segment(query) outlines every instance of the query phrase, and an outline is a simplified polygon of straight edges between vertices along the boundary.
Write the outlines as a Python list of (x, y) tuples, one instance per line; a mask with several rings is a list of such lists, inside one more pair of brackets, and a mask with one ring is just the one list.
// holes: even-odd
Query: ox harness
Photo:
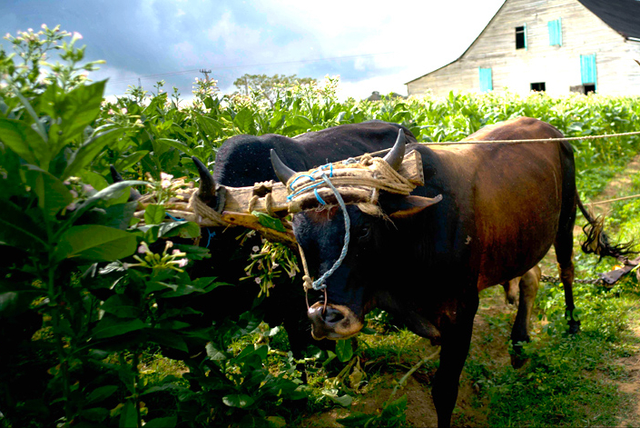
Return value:
[[(351, 158), (337, 163), (327, 164), (316, 169), (295, 174), (285, 185), (289, 193), (287, 197), (290, 212), (294, 213), (319, 208), (318, 204), (323, 207), (337, 204), (344, 214), (345, 234), (341, 253), (331, 267), (315, 280), (311, 278), (303, 248), (298, 245), (304, 271), (303, 282), (308, 309), (309, 307), (307, 294), (309, 290), (323, 291), (324, 295), (323, 313), (326, 311), (327, 301), (326, 280), (339, 268), (346, 257), (351, 237), (350, 232), (350, 221), (346, 204), (355, 204), (365, 213), (377, 216), (385, 216), (378, 204), (380, 190), (403, 195), (408, 195), (415, 189), (416, 185), (397, 171), (390, 167), (388, 163), (382, 159), (365, 155), (359, 160)], [(409, 156), (415, 157), (412, 152)]]

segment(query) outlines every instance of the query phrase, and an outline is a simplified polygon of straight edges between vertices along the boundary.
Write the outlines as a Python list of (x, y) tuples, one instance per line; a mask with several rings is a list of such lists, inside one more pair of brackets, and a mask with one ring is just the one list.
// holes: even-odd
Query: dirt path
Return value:
[[(628, 375), (622, 380), (618, 382), (620, 391), (628, 394), (632, 394), (635, 402), (634, 413), (626, 415), (621, 415), (618, 427), (636, 427), (640, 426), (640, 354), (636, 353), (632, 355), (618, 359), (617, 363), (623, 367)], [(594, 201), (595, 202), (608, 200), (624, 196), (624, 191), (631, 186), (633, 176), (640, 173), (640, 155), (638, 155), (628, 164), (624, 171), (612, 179)], [(594, 205), (587, 204), (587, 208), (596, 214), (606, 216), (610, 211), (610, 204)], [(634, 335), (640, 339), (640, 321), (635, 317), (630, 328)], [(576, 232), (581, 234), (581, 229)]]
[[(627, 415), (621, 415), (618, 427), (636, 427), (640, 426), (640, 354), (639, 353), (618, 359), (617, 363), (624, 367), (629, 376), (619, 382), (619, 387), (621, 392), (633, 395), (636, 404), (634, 407), (634, 413)], [(624, 189), (628, 188), (631, 184), (631, 177), (640, 173), (640, 154), (630, 162), (623, 172), (609, 182), (596, 201), (603, 201), (623, 196)], [(601, 215), (607, 215), (609, 211), (609, 204), (593, 205), (588, 207), (595, 213)], [(630, 328), (634, 335), (640, 339), (640, 320), (634, 318), (633, 323)]]
[[(601, 193), (591, 202), (595, 202), (608, 200), (623, 196), (624, 189), (630, 187), (632, 181), (632, 177), (640, 172), (640, 155), (638, 155), (628, 164), (624, 171), (610, 181)], [(587, 205), (595, 214), (606, 215), (609, 211), (610, 204), (604, 204), (600, 205)]]
[[(618, 427), (636, 427), (640, 426), (640, 354), (637, 353), (628, 357), (620, 358), (617, 362), (626, 369), (627, 377), (623, 380), (618, 382), (620, 391), (624, 393), (631, 394), (634, 398), (635, 404), (633, 413), (626, 415), (621, 415)], [(635, 336), (640, 338), (640, 325), (636, 319), (632, 330)]]

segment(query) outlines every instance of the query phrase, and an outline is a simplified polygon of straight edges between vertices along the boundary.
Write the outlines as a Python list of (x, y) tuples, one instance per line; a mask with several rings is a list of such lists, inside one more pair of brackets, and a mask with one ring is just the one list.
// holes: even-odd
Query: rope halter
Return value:
[(312, 289), (317, 290), (323, 290), (325, 294), (325, 309), (327, 304), (326, 287), (326, 280), (339, 268), (346, 257), (350, 240), (350, 220), (347, 210), (347, 204), (355, 204), (364, 212), (371, 215), (383, 215), (382, 211), (378, 205), (378, 198), (381, 190), (395, 194), (408, 195), (417, 187), (389, 165), (384, 159), (364, 155), (358, 160), (352, 159), (325, 165), (313, 170), (294, 174), (286, 183), (288, 193), (289, 211), (294, 213), (318, 208), (318, 206), (333, 206), (338, 205), (344, 214), (345, 235), (341, 252), (339, 256), (330, 269), (323, 273), (317, 280), (313, 281), (310, 275), (303, 249), (299, 246), (303, 266), (305, 274), (303, 278), (305, 291)]

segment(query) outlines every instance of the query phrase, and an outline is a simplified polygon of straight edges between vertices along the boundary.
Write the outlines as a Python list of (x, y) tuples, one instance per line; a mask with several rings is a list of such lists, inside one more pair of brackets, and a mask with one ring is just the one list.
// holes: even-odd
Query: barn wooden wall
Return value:
[[(580, 55), (596, 54), (597, 78), (597, 92), (601, 94), (620, 95), (640, 95), (640, 67), (632, 59), (640, 59), (640, 42), (627, 41), (576, 0), (507, 0), (482, 33), (459, 59), (448, 65), (407, 84), (409, 95), (421, 94), (430, 90), (434, 95), (447, 95), (450, 90), (463, 91), (479, 91), (479, 68), (492, 68), (493, 89), (499, 91), (507, 90), (522, 94), (530, 92), (530, 83), (545, 82), (547, 93), (554, 95), (568, 94), (571, 86), (581, 85)], [(562, 19), (563, 46), (549, 46), (548, 21)], [(526, 24), (527, 49), (515, 49), (515, 28)]]

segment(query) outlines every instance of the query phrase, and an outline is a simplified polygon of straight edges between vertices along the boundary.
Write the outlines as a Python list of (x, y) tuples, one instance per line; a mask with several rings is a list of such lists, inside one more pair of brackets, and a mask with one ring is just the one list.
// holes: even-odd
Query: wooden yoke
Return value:
[[(177, 199), (172, 198), (170, 202), (164, 204), (167, 213), (174, 217), (198, 223), (201, 227), (222, 226), (233, 227), (237, 226), (255, 230), (269, 240), (283, 243), (293, 248), (297, 245), (290, 222), (285, 219), (289, 212), (288, 190), (283, 183), (265, 182), (256, 184), (252, 187), (234, 187), (220, 186), (217, 192), (224, 192), (224, 207), (221, 214), (201, 203), (197, 195), (198, 189), (192, 188), (183, 190)], [(416, 150), (406, 154), (398, 173), (414, 185), (419, 186), (424, 185), (424, 179), (421, 156)], [(146, 206), (153, 202), (153, 194), (143, 196), (135, 216), (144, 220), (144, 210)], [(360, 202), (362, 195), (358, 194), (354, 196)], [(362, 175), (367, 172), (363, 169)], [(358, 175), (356, 170), (354, 177)]]

